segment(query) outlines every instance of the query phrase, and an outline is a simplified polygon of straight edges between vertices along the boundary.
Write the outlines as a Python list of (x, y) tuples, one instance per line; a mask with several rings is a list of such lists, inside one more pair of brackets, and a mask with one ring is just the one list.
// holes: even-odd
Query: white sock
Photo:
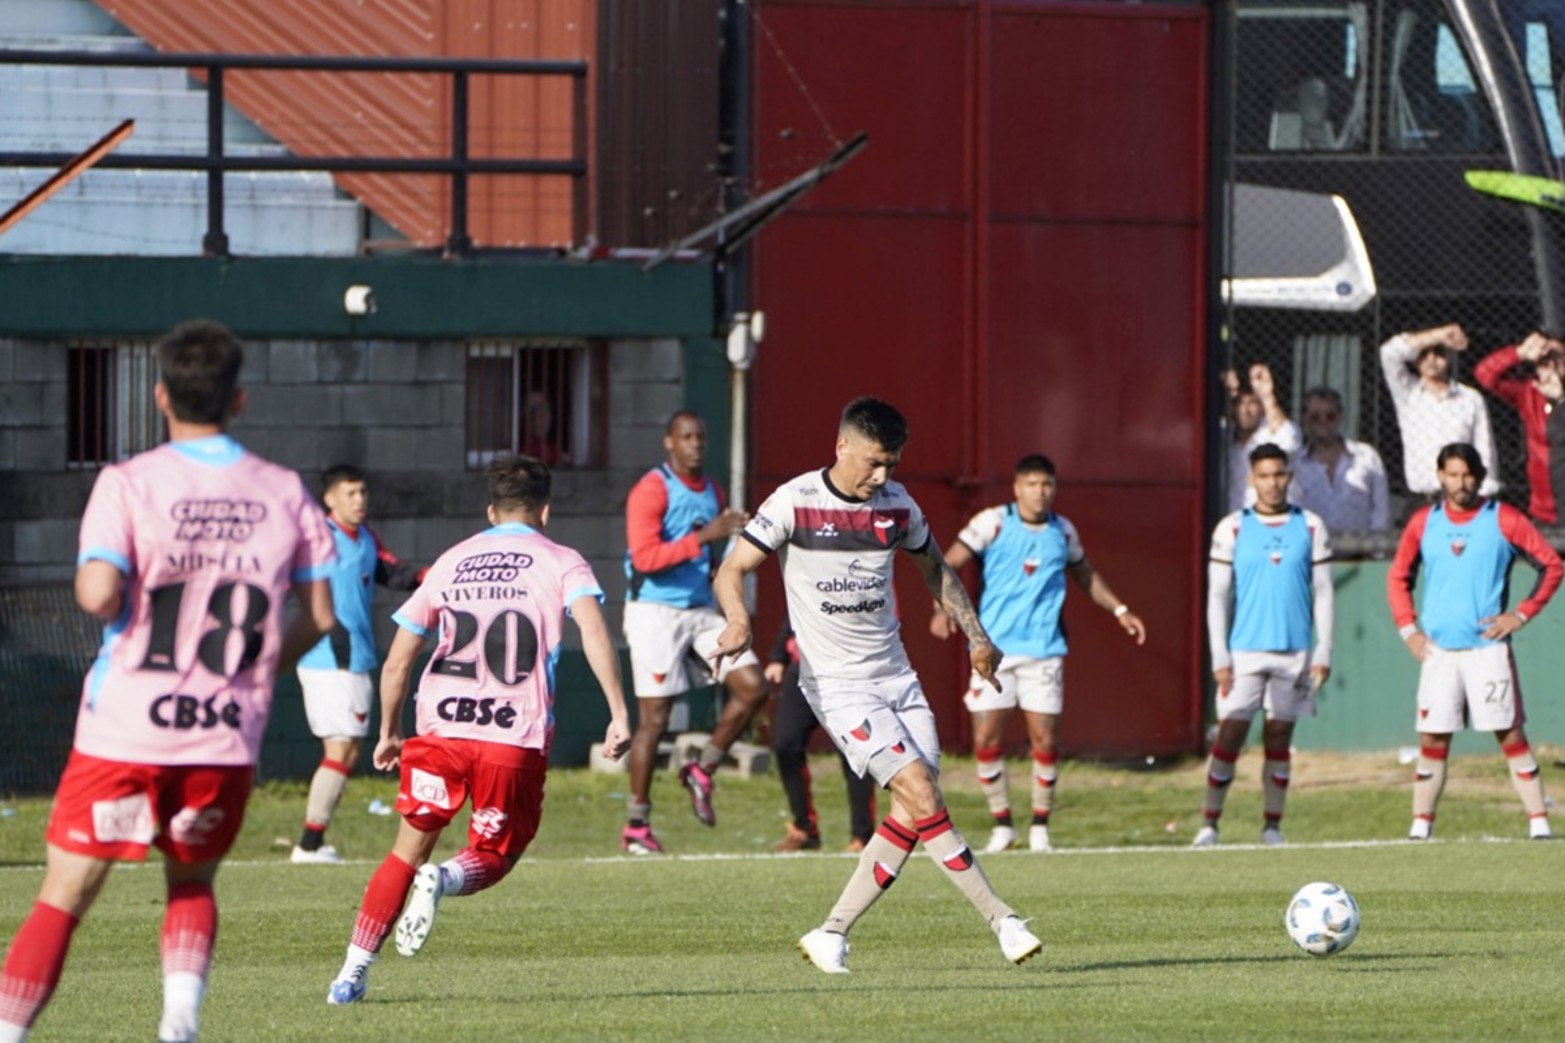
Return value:
[(164, 1001), (163, 1014), (158, 1033), (160, 1042), (182, 1043), (196, 1039), (199, 1022), (200, 1008), (206, 984), (202, 976), (189, 972), (182, 971), (166, 974), (164, 978)]
[(0, 1021), (0, 1043), (25, 1043), (29, 1031), (26, 1027), (6, 1022)]
[(344, 964), (336, 979), (345, 980), (351, 977), (356, 970), (372, 965), (376, 960), (377, 954), (366, 949), (350, 943), (348, 947)]
[(441, 895), (459, 894), (465, 883), (465, 871), (457, 860), (453, 859), (442, 863), (437, 867), (441, 874)]

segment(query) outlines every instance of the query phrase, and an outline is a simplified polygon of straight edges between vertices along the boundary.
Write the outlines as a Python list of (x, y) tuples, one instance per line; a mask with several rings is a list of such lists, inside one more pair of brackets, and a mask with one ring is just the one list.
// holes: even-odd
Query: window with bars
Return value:
[(156, 357), (151, 342), (134, 341), (126, 342), (79, 342), (67, 348), (67, 466), (73, 468), (95, 468), (121, 460), (159, 444), (164, 438), (164, 422), (154, 403), (153, 390), (157, 377)]
[(602, 467), (605, 450), (605, 387), (606, 353), (603, 345), (583, 342), (487, 342), (469, 343), (466, 370), (466, 462), (469, 469), (483, 469), (502, 451), (535, 456), (554, 468)]

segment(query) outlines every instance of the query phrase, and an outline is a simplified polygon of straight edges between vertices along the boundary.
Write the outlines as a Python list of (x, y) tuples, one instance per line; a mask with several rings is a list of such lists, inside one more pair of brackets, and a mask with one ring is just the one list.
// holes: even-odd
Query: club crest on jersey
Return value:
[(859, 742), (866, 742), (871, 738), (872, 732), (872, 727), (867, 718), (860, 725), (850, 731), (850, 735)]
[(887, 545), (894, 538), (896, 522), (894, 518), (877, 516), (872, 516), (872, 528), (877, 541), (883, 545)]
[(1024, 560), (1023, 565), (1024, 574), (1028, 576), (1032, 576), (1040, 566), (1041, 562), (1036, 558), (1030, 557)]
[(1449, 545), (1453, 555), (1460, 557), (1465, 550), (1467, 543), (1465, 539), (1453, 539)]
[(1278, 550), (1271, 550), (1268, 555), (1269, 559), (1273, 565), (1280, 565), (1283, 557), (1282, 553)]

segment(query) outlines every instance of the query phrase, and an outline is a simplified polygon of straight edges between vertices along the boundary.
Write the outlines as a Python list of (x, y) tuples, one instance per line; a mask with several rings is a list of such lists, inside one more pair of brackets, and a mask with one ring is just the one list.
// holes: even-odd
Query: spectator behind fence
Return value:
[(1307, 448), (1296, 458), (1292, 501), (1321, 517), (1331, 533), (1387, 529), (1390, 523), (1388, 483), (1382, 457), (1372, 445), (1346, 438), (1342, 432), (1343, 405), (1339, 391), (1321, 385), (1305, 392), (1302, 417)]
[(1451, 352), (1464, 351), (1468, 345), (1467, 335), (1458, 323), (1425, 330), (1398, 333), (1380, 347), (1381, 367), (1397, 413), (1403, 449), (1404, 475), (1408, 490), (1433, 502), (1441, 492), (1432, 464), (1441, 447), (1452, 442), (1474, 445), (1489, 473), (1479, 493), (1487, 497), (1497, 492), (1494, 443), (1488, 410), (1480, 393), (1451, 379)]
[(1302, 439), (1298, 426), (1292, 422), (1279, 404), (1271, 371), (1265, 363), (1254, 363), (1247, 370), (1249, 388), (1242, 388), (1236, 370), (1224, 370), (1223, 382), (1229, 397), (1233, 441), (1228, 448), (1228, 465), (1226, 491), (1228, 510), (1239, 510), (1254, 502), (1254, 494), (1249, 482), (1250, 467), (1249, 454), (1262, 444), (1276, 444), (1291, 456), (1301, 449)]
[(1486, 357), (1474, 370), (1474, 377), (1481, 386), (1510, 404), (1519, 414), (1524, 434), (1526, 457), (1526, 472), (1530, 489), (1528, 512), (1535, 522), (1552, 525), (1557, 522), (1558, 510), (1551, 473), (1562, 465), (1551, 449), (1548, 432), (1550, 414), (1565, 392), (1565, 342), (1552, 333), (1532, 332), (1519, 345), (1503, 347)]

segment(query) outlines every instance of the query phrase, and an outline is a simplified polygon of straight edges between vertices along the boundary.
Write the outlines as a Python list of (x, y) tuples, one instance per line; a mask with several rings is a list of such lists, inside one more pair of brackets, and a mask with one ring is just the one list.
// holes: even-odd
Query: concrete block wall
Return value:
[[(233, 435), (252, 450), (300, 471), (313, 488), (322, 469), (338, 462), (355, 462), (371, 476), (371, 525), (395, 554), (423, 563), (485, 524), (483, 474), (464, 469), (466, 347), (458, 341), (277, 341), (248, 343), (242, 380), (248, 404), (232, 426)], [(66, 343), (0, 339), (0, 582), (66, 581), (73, 571), (77, 526), (96, 471), (66, 469)], [(556, 474), (551, 535), (586, 555), (610, 597), (609, 614), (617, 635), (623, 594), (624, 504), (627, 491), (645, 470), (663, 460), (662, 433), (668, 415), (687, 404), (680, 340), (618, 340), (607, 347), (607, 466), (597, 470), (561, 470)], [(389, 612), (397, 595), (383, 594)]]

